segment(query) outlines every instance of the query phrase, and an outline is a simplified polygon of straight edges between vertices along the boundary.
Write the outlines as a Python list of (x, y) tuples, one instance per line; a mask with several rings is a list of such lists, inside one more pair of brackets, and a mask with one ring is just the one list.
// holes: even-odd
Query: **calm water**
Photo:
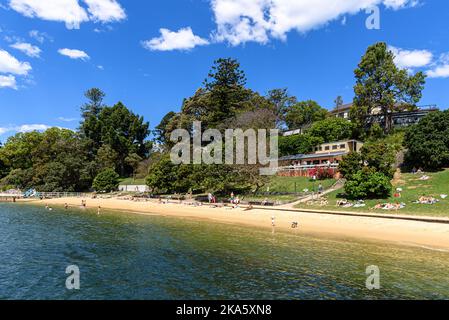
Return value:
[[(93, 212), (55, 210), (51, 212), (35, 206), (0, 204), (0, 299), (335, 299), (424, 298), (428, 299), (449, 298), (449, 253), (369, 242), (356, 242), (352, 240), (320, 238), (298, 234), (274, 234), (270, 231), (184, 219), (112, 213), (104, 213), (99, 217)], [(371, 264), (381, 268), (381, 290), (371, 292), (365, 288), (365, 268)], [(65, 270), (68, 265), (78, 265), (81, 272), (81, 290), (74, 292), (65, 289)]]

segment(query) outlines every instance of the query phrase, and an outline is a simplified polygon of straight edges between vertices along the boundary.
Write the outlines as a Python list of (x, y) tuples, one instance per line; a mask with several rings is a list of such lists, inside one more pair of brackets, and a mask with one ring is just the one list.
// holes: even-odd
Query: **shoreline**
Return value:
[[(84, 198), (87, 202), (87, 209), (96, 210), (99, 206), (104, 210), (124, 211), (136, 214), (166, 216), (201, 219), (223, 223), (265, 228), (272, 230), (272, 217), (275, 217), (275, 230), (307, 234), (391, 242), (401, 245), (424, 247), (439, 250), (449, 250), (449, 224), (436, 223), (420, 221), (391, 219), (351, 215), (334, 215), (303, 211), (282, 211), (278, 209), (261, 209), (255, 208), (247, 212), (242, 208), (233, 209), (227, 208), (212, 208), (208, 205), (194, 207), (184, 204), (160, 204), (154, 201), (148, 201), (144, 202), (118, 199), (94, 199)], [(65, 202), (72, 208), (80, 208), (82, 198), (61, 198), (59, 199), (52, 199), (29, 201), (20, 200), (16, 203), (26, 204), (64, 206)], [(300, 226), (296, 229), (291, 228), (292, 222), (298, 222)]]

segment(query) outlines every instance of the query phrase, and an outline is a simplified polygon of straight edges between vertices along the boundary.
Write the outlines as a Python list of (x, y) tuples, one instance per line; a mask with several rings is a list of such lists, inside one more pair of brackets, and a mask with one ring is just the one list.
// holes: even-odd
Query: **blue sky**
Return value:
[[(107, 93), (106, 103), (112, 105), (120, 100), (155, 126), (169, 110), (179, 111), (183, 98), (192, 95), (199, 88), (214, 60), (221, 57), (233, 57), (238, 59), (247, 75), (249, 87), (262, 93), (274, 88), (286, 88), (300, 99), (313, 99), (329, 109), (337, 95), (343, 95), (345, 102), (352, 101), (354, 80), (353, 71), (368, 46), (378, 41), (386, 41), (397, 55), (397, 63), (411, 72), (424, 71), (429, 75), (421, 105), (436, 104), (442, 109), (449, 107), (449, 2), (439, 0), (273, 0), (173, 0), (155, 1), (107, 0), (0, 0), (0, 141), (17, 132), (56, 126), (75, 129), (79, 121), (79, 107), (84, 103), (83, 92), (90, 87), (99, 87)], [(369, 15), (364, 10), (376, 4), (380, 10), (380, 30), (366, 29), (365, 23)]]

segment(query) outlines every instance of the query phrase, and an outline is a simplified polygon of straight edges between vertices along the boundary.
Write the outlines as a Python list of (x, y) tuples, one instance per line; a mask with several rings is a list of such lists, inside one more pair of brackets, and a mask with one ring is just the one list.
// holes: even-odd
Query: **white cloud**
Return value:
[(94, 21), (107, 22), (111, 22), (118, 21), (122, 20), (126, 18), (126, 14), (124, 10), (117, 1), (113, 0), (84, 0), (88, 6), (88, 11), (91, 15), (91, 16)]
[(40, 48), (36, 46), (32, 45), (28, 43), (22, 42), (18, 42), (16, 43), (9, 46), (13, 48), (14, 48), (24, 53), (30, 57), (32, 57), (36, 58), (40, 57), (40, 53), (42, 52)]
[(27, 75), (29, 71), (33, 70), (32, 69), (31, 65), (27, 62), (21, 62), (14, 57), (6, 51), (0, 49), (0, 73), (3, 73), (19, 75)]
[(64, 22), (69, 29), (78, 29), (81, 23), (89, 20), (87, 13), (79, 4), (77, 0), (44, 0), (46, 1), (38, 0), (10, 0), (10, 6), (11, 8), (27, 17), (33, 18), (36, 17), (44, 20)]
[(430, 51), (426, 50), (407, 50), (390, 46), (389, 49), (395, 56), (395, 62), (398, 67), (405, 69), (411, 69), (415, 68), (424, 67), (430, 65), (433, 59), (433, 55)]
[(36, 131), (44, 131), (49, 129), (53, 127), (43, 124), (25, 124), (23, 125), (16, 126), (0, 127), (0, 135), (10, 132), (18, 132), (22, 133)]
[(448, 78), (449, 76), (449, 64), (446, 65), (438, 66), (431, 70), (428, 70), (427, 73), (428, 77), (431, 78)]
[[(17, 90), (17, 86), (16, 79), (13, 75), (3, 76), (5, 75), (0, 75), (0, 89), (3, 88), (11, 88)], [(1, 135), (1, 130), (0, 133)]]
[(32, 30), (29, 32), (29, 36), (35, 40), (42, 44), (43, 42), (44, 44), (45, 40), (48, 40), (52, 42), (53, 40), (47, 33), (38, 31), (39, 30)]
[(73, 122), (77, 120), (77, 118), (70, 118), (62, 117), (58, 117), (57, 120), (64, 122)]
[(89, 21), (101, 22), (105, 23), (109, 22), (118, 21), (126, 18), (126, 14), (120, 4), (115, 0), (82, 0), (87, 6), (87, 8), (81, 6), (78, 0), (10, 0), (9, 5), (12, 9), (22, 14), (27, 17), (34, 18), (39, 18), (44, 20), (64, 22), (69, 29), (78, 29), (81, 23)]
[(21, 132), (41, 131), (44, 131), (51, 128), (52, 127), (47, 125), (41, 124), (27, 124), (19, 126), (15, 128), (14, 127), (14, 131)]
[(174, 32), (164, 28), (160, 29), (161, 36), (153, 39), (141, 42), (145, 49), (156, 51), (160, 51), (183, 50), (191, 50), (197, 46), (208, 45), (209, 43), (208, 41), (200, 37), (195, 35), (190, 27), (187, 27)]
[(440, 56), (437, 62), (433, 64), (433, 69), (431, 69), (426, 72), (429, 78), (448, 78), (449, 76), (449, 53), (445, 53)]
[(345, 15), (355, 14), (370, 7), (381, 4), (390, 9), (397, 10), (409, 6), (415, 6), (419, 3), (415, 0), (294, 0), (211, 0), (213, 10), (217, 26), (217, 30), (213, 32), (214, 39), (219, 42), (225, 41), (233, 45), (249, 42), (267, 43), (272, 38), (285, 40), (288, 32), (295, 30), (303, 33), (322, 26), (330, 22), (341, 18)]
[(72, 59), (90, 60), (88, 59), (90, 59), (89, 55), (85, 52), (81, 50), (64, 48), (65, 49), (59, 49), (58, 52), (59, 53), (64, 56), (66, 56)]

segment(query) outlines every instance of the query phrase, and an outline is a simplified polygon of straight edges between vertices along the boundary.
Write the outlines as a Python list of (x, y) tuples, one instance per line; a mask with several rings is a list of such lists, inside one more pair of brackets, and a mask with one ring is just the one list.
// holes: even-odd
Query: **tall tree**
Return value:
[(168, 127), (170, 123), (176, 115), (176, 113), (171, 111), (164, 116), (159, 124), (155, 128), (154, 133), (156, 141), (162, 144), (166, 143), (169, 137), (167, 135), (168, 131)]
[(91, 157), (93, 157), (101, 145), (101, 140), (100, 133), (101, 131), (99, 122), (98, 117), (104, 107), (103, 100), (106, 94), (101, 90), (97, 88), (93, 88), (88, 90), (84, 94), (88, 101), (81, 108), (82, 119), (79, 130), (82, 137), (86, 138), (90, 144), (91, 152)]
[(149, 134), (149, 123), (144, 121), (143, 117), (136, 115), (120, 102), (112, 107), (104, 107), (98, 116), (101, 133), (100, 137), (102, 143), (107, 144), (118, 154), (117, 164), (122, 176), (127, 173), (131, 173), (132, 170), (127, 170), (127, 164), (125, 160), (130, 154), (134, 153), (141, 157), (146, 157), (149, 151), (148, 149), (149, 145), (145, 141)]
[(335, 108), (338, 109), (342, 107), (344, 103), (342, 96), (337, 96), (337, 97), (334, 102), (335, 104)]
[(209, 108), (212, 107), (212, 125), (219, 123), (222, 120), (231, 117), (242, 108), (242, 102), (247, 101), (248, 92), (245, 88), (246, 82), (246, 77), (244, 71), (240, 69), (240, 64), (237, 60), (230, 58), (224, 59), (222, 58), (215, 61), (210, 72), (204, 82), (204, 88), (206, 92), (210, 93), (210, 101)]
[(329, 114), (327, 110), (323, 108), (316, 102), (312, 100), (308, 100), (299, 102), (291, 107), (286, 113), (285, 119), (287, 124), (288, 128), (292, 130), (301, 128), (305, 126), (308, 126), (317, 121), (324, 120)]
[(288, 110), (298, 102), (296, 97), (289, 95), (288, 90), (284, 88), (285, 89), (274, 89), (269, 91), (266, 99), (273, 105), (275, 113), (278, 118), (278, 126), (282, 127), (285, 123), (285, 117)]
[(379, 109), (384, 119), (383, 127), (386, 133), (390, 132), (392, 128), (392, 124), (391, 113), (403, 109), (405, 106), (416, 105), (422, 97), (422, 92), (425, 82), (425, 76), (421, 71), (414, 75), (410, 75), (407, 70), (398, 68), (395, 64), (394, 60), (395, 56), (388, 48), (386, 43), (380, 42), (369, 47), (355, 71), (356, 83), (354, 88), (355, 94), (353, 111), (351, 109), (351, 117), (361, 126), (365, 127), (370, 126), (366, 121), (373, 112)]

